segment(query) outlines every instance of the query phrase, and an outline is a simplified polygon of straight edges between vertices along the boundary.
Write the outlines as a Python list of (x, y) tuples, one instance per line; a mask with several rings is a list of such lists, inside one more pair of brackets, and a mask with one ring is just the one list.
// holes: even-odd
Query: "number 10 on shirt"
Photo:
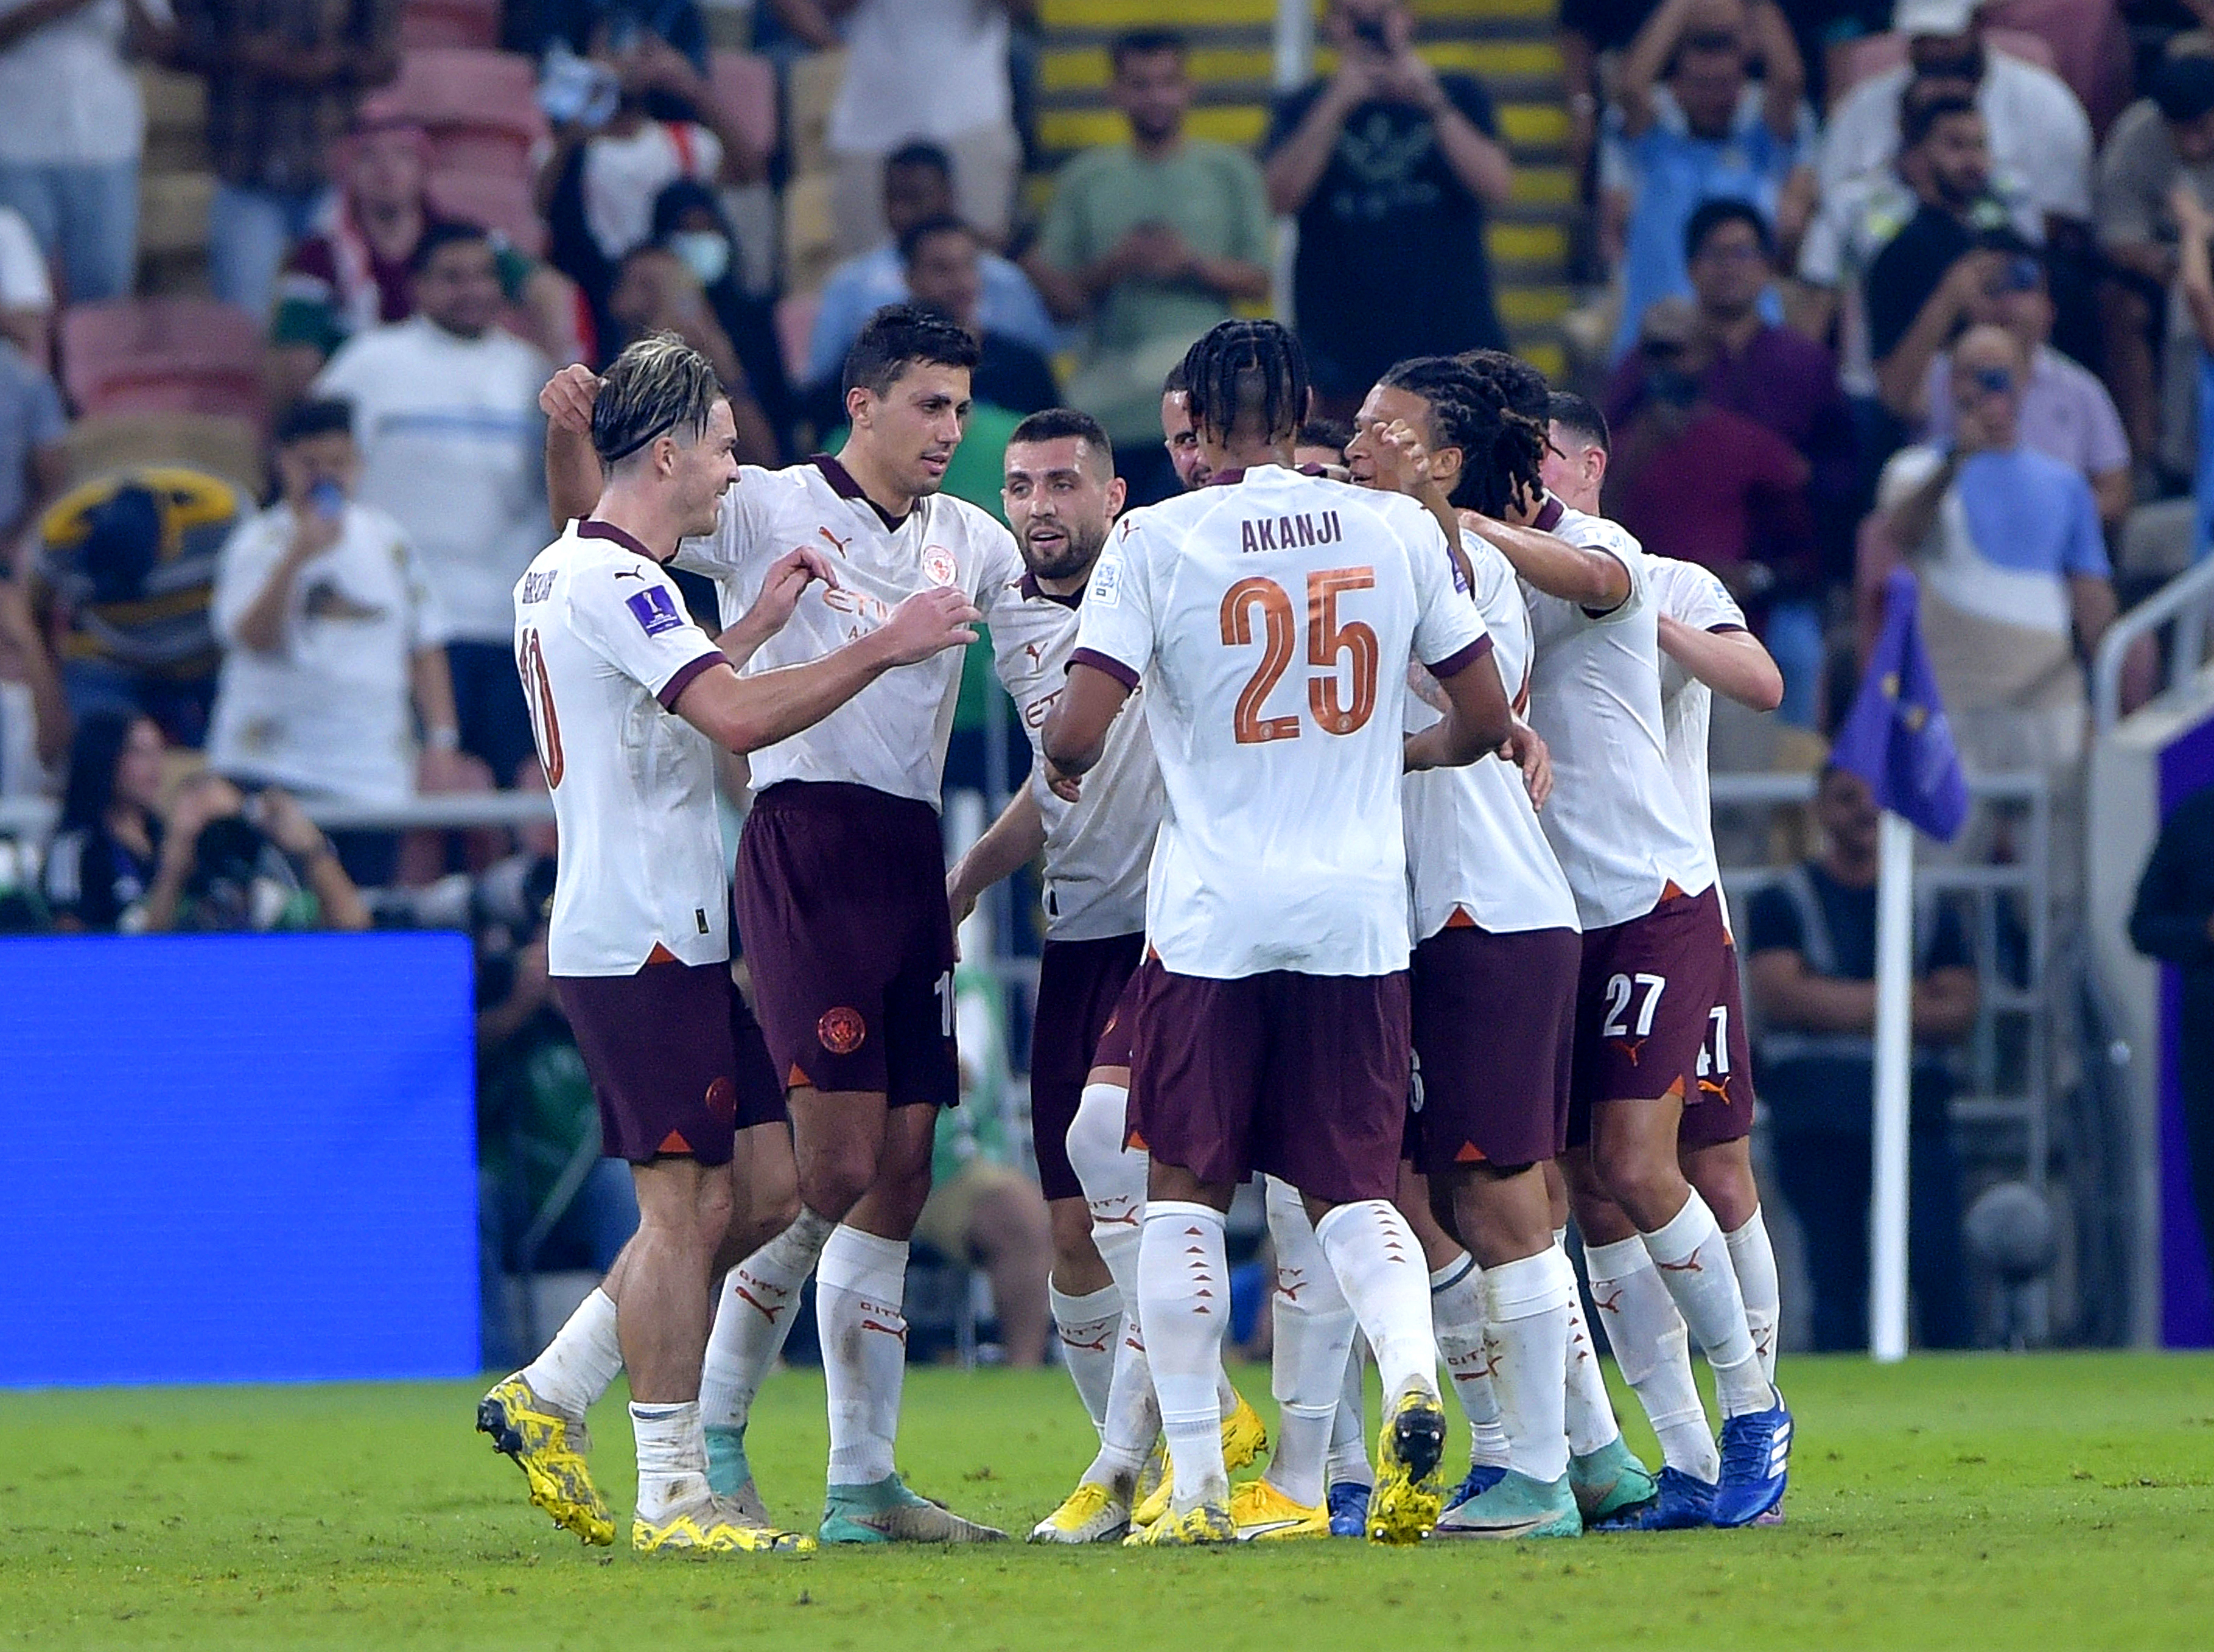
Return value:
[[(1340, 621), (1336, 605), (1341, 593), (1373, 588), (1373, 569), (1363, 567), (1315, 571), (1306, 574), (1307, 664), (1322, 669), (1308, 677), (1309, 708), (1324, 733), (1349, 736), (1367, 724), (1375, 709), (1380, 653), (1373, 627), (1360, 621)], [(1296, 714), (1263, 717), (1260, 709), (1290, 667), (1295, 646), (1296, 622), (1292, 597), (1275, 579), (1255, 575), (1238, 581), (1225, 593), (1220, 608), (1220, 634), (1225, 646), (1251, 646), (1254, 641), (1254, 613), (1260, 614), (1263, 657), (1238, 696), (1233, 715), (1234, 736), (1239, 744), (1298, 737), (1301, 721)], [(1345, 653), (1351, 654), (1352, 702), (1345, 705), (1338, 660)]]

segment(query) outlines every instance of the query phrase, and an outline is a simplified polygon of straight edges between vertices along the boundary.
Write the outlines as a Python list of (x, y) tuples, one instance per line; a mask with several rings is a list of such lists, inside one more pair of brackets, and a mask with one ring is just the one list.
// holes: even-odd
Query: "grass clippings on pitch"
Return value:
[[(687, 1647), (1180, 1652), (1182, 1649), (1624, 1648), (2034, 1647), (2040, 1652), (2214, 1645), (2214, 1360), (2181, 1355), (1923, 1358), (1889, 1370), (1852, 1361), (1787, 1360), (1784, 1378), (1800, 1427), (1787, 1525), (1777, 1529), (1379, 1551), (1342, 1540), (1195, 1553), (1026, 1548), (842, 1551), (812, 1559), (651, 1558), (581, 1546), (524, 1504), (520, 1476), (470, 1430), (476, 1387), (462, 1385), (0, 1394), (0, 1647), (492, 1647), (668, 1651)], [(1021, 1533), (1053, 1505), (1091, 1454), (1090, 1432), (1062, 1374), (931, 1370), (910, 1374), (901, 1457), (912, 1482), (964, 1513)], [(776, 1378), (755, 1412), (752, 1456), (774, 1508), (793, 1520), (818, 1506), (825, 1435), (819, 1375), (799, 1371)], [(595, 1413), (596, 1465), (627, 1527), (631, 1466), (625, 1413), (612, 1401)], [(1238, 1374), (1269, 1416), (1263, 1370)], [(1631, 1442), (1655, 1459), (1642, 1423)]]

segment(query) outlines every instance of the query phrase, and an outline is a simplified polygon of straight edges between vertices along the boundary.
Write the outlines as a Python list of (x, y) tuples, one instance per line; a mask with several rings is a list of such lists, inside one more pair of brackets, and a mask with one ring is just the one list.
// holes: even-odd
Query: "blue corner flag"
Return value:
[(1967, 786), (1918, 625), (1918, 589), (1912, 572), (1899, 568), (1887, 582), (1884, 624), (1852, 708), (1835, 742), (1831, 761), (1867, 780), (1880, 805), (1901, 816), (1933, 838), (1949, 842), (1960, 830), (1968, 811)]

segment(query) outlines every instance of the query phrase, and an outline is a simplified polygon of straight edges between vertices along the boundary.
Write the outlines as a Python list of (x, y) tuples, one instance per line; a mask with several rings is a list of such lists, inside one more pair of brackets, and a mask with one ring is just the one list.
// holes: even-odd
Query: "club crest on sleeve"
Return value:
[(666, 585), (652, 585), (626, 598), (626, 605), (647, 636), (654, 636), (682, 626), (685, 621), (676, 607), (671, 591)]

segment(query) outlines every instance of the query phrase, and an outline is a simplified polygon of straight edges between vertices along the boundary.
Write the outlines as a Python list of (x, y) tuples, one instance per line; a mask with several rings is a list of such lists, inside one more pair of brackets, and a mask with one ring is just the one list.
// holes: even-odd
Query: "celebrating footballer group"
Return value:
[[(560, 829), (550, 967), (599, 1098), (607, 1150), (633, 1166), (642, 1224), (613, 1269), (542, 1354), (481, 1400), (477, 1423), (524, 1471), (533, 1503), (588, 1542), (614, 1542), (615, 1517), (589, 1472), (584, 1415), (627, 1366), (639, 1472), (635, 1548), (795, 1553), (824, 1544), (982, 1542), (1004, 1537), (908, 1487), (893, 1465), (905, 1357), (904, 1278), (939, 1109), (955, 1105), (954, 924), (995, 881), (1042, 857), (1046, 927), (1032, 1043), (1034, 1140), (1053, 1227), (1052, 1312), (1099, 1451), (1031, 1541), (1176, 1545), (1347, 1536), (1385, 1543), (1744, 1525), (1780, 1520), (1793, 1425), (1773, 1376), (1778, 1284), (1746, 1147), (1753, 1103), (1739, 981), (1706, 807), (1709, 694), (1772, 708), (1777, 671), (1713, 575), (1652, 556), (1597, 511), (1608, 437), (1596, 410), (1499, 352), (1400, 362), (1373, 387), (1336, 463), (1295, 463), (1311, 394), (1299, 343), (1272, 321), (1225, 321), (1196, 343), (1163, 389), (1163, 431), (1187, 492), (1128, 513), (1105, 432), (1066, 408), (1025, 419), (1005, 452), (1006, 526), (939, 490), (968, 416), (975, 340), (931, 312), (894, 305), (872, 317), (844, 364), (845, 447), (777, 472), (737, 466), (731, 413), (704, 359), (666, 336), (633, 345), (602, 377), (572, 366), (547, 385), (548, 492), (561, 533), (517, 585), (515, 643)], [(813, 1533), (778, 1528), (747, 1462), (747, 1426), (812, 1273), (829, 1399), (828, 1497)], [(948, 873), (937, 812), (963, 654), (981, 620), (1035, 752), (1030, 782)], [(1259, 1174), (1275, 1247), (1274, 1441), (1224, 1375), (1225, 1212)], [(1573, 1212), (1607, 1340), (1662, 1444), (1657, 1475), (1627, 1448), (1599, 1371), (1564, 1235)], [(755, 797), (730, 868), (715, 804), (715, 748), (747, 756)], [(713, 639), (687, 617), (670, 565), (714, 579), (724, 625)], [(1440, 1364), (1471, 1428), (1472, 1461), (1451, 1487)], [(1709, 1365), (1724, 1421), (1718, 1441), (1692, 1380), (1692, 1343)], [(1361, 1395), (1371, 1357), (1385, 1396), (1373, 1461)]]

